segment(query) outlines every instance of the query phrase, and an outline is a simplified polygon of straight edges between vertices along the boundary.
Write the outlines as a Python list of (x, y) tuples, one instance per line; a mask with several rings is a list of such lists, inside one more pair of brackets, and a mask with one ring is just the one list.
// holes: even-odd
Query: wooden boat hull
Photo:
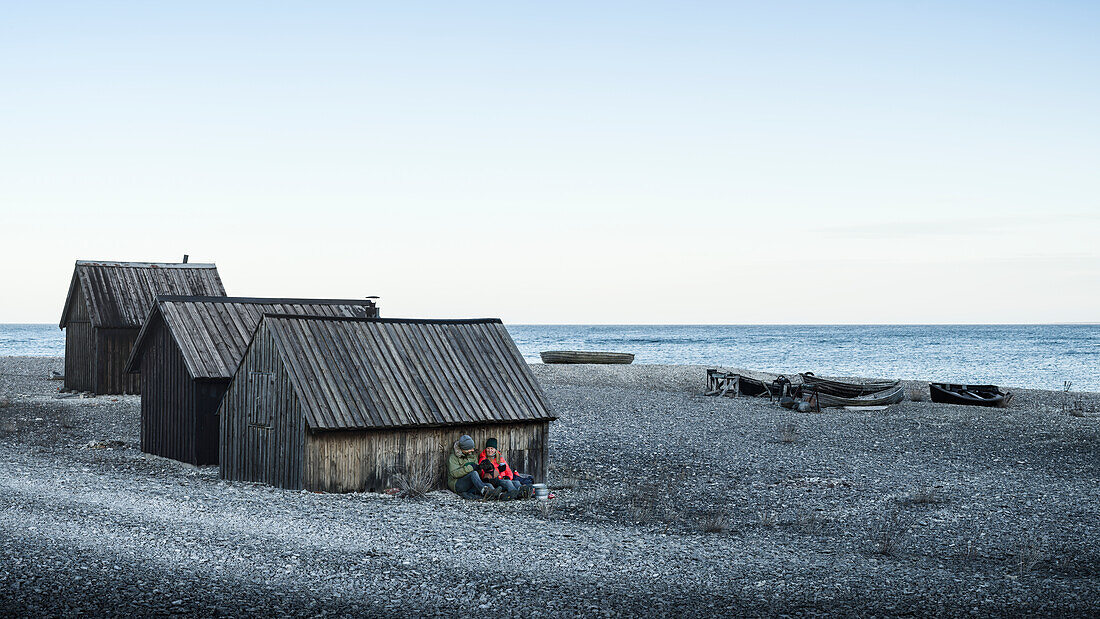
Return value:
[(634, 359), (634, 354), (628, 353), (584, 351), (547, 351), (539, 353), (541, 360), (547, 364), (631, 364)]
[(1013, 397), (1011, 393), (1002, 392), (997, 385), (970, 385), (939, 383), (929, 383), (931, 401), (937, 403), (1005, 408), (1009, 405)]
[(769, 383), (742, 375), (739, 376), (739, 391), (741, 394), (755, 397), (778, 397), (783, 394), (783, 385), (777, 381), (773, 381)]
[(746, 396), (775, 398), (787, 394), (785, 387), (789, 387), (790, 383), (785, 377), (781, 376), (769, 382), (737, 373), (718, 369), (707, 369), (707, 385), (705, 395), (748, 395)]
[(838, 396), (823, 392), (818, 392), (815, 396), (819, 408), (836, 408), (843, 407), (847, 408), (882, 407), (903, 401), (905, 397), (903, 388), (899, 383), (891, 387), (875, 393), (849, 397)]
[(825, 394), (843, 398), (856, 398), (866, 395), (875, 394), (899, 386), (901, 381), (893, 380), (876, 380), (859, 383), (853, 383), (817, 377), (811, 373), (800, 373), (802, 380), (804, 392)]

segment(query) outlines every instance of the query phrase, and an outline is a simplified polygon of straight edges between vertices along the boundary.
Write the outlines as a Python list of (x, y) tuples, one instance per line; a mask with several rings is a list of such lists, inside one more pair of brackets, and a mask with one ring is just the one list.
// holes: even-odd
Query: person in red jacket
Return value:
[(478, 456), (479, 470), (483, 482), (499, 487), (506, 492), (505, 498), (511, 499), (520, 498), (529, 498), (532, 493), (530, 485), (521, 484), (515, 480), (515, 474), (499, 449), (497, 439), (492, 437), (487, 439), (485, 447)]

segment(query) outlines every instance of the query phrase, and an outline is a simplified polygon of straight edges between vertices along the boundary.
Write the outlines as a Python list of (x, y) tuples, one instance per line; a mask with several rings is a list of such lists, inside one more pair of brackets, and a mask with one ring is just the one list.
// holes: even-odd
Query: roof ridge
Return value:
[(76, 260), (76, 266), (128, 267), (129, 268), (216, 268), (215, 263), (168, 263), (146, 262), (109, 261), (89, 260)]
[(410, 324), (503, 324), (502, 320), (498, 318), (448, 319), (398, 318), (325, 316), (302, 314), (286, 314), (274, 312), (263, 312), (263, 319), (309, 320), (343, 322), (389, 323)]
[(254, 304), (302, 304), (325, 305), (350, 304), (363, 305), (377, 305), (373, 298), (351, 299), (312, 298), (254, 297), (210, 296), (188, 295), (156, 295), (156, 302), (198, 302)]

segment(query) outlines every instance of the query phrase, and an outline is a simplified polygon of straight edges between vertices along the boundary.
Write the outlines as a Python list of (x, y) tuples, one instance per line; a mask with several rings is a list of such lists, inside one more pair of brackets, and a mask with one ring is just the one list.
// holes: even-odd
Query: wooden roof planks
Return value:
[(224, 296), (225, 291), (215, 264), (77, 261), (74, 270), (60, 323), (61, 329), (67, 326), (74, 301), (81, 295), (86, 304), (88, 316), (93, 327), (111, 329), (136, 329), (141, 327), (156, 296), (162, 294), (185, 295)]
[(126, 367), (127, 372), (139, 372), (145, 349), (152, 337), (153, 331), (163, 325), (168, 328), (183, 357), (192, 379), (227, 379), (233, 376), (264, 313), (309, 313), (322, 316), (367, 317), (378, 315), (376, 304), (369, 300), (301, 299), (236, 297), (173, 296), (163, 295), (158, 297), (138, 335)]
[(309, 428), (317, 430), (363, 429), (539, 421), (555, 419), (543, 392), (500, 319), (457, 320), (421, 320), (292, 315), (265, 313), (258, 330), (270, 333), (300, 401)]

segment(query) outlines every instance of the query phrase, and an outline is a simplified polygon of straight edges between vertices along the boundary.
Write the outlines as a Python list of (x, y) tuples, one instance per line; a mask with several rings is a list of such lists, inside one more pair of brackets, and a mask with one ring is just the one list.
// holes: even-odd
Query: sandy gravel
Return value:
[(1100, 394), (1078, 395), (1080, 417), (1063, 411), (1061, 393), (1019, 390), (1013, 409), (997, 410), (906, 402), (882, 412), (796, 414), (761, 400), (702, 397), (705, 368), (696, 366), (533, 366), (560, 416), (551, 431), (552, 484), (558, 487), (549, 515), (533, 503), (468, 503), (442, 491), (417, 501), (369, 494), (332, 496), (218, 481), (216, 467), (195, 468), (137, 451), (139, 403), (135, 396), (55, 399), (57, 384), (43, 379), (61, 359), (0, 358), (0, 614), (195, 615), (293, 614), (509, 616), (843, 614), (868, 615), (1096, 615), (1100, 608)]

